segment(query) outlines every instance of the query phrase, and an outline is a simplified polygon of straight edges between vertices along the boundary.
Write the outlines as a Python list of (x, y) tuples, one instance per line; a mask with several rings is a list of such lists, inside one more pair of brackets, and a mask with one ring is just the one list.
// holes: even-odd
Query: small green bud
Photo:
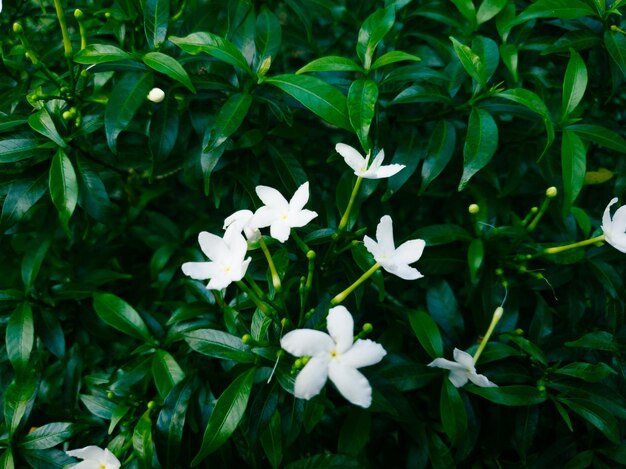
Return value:
[(504, 272), (502, 268), (499, 268), (495, 269), (495, 275), (500, 276), (501, 276), (505, 273)]
[(287, 327), (289, 325), (289, 321), (288, 318), (282, 318), (280, 322), (281, 322), (282, 329), (283, 328)]
[(60, 89), (61, 93), (65, 93), (63, 94), (70, 92), (70, 88), (66, 86), (62, 86)]
[(370, 323), (365, 323), (362, 328), (363, 332), (365, 333), (369, 333), (373, 331), (373, 325)]
[(611, 31), (615, 32), (619, 32), (620, 30), (620, 28), (619, 27), (615, 25), (611, 25), (610, 28)]
[(153, 409), (155, 406), (156, 405), (154, 401), (152, 401), (152, 400), (148, 402), (147, 407), (149, 409)]
[(474, 203), (470, 205), (469, 204), (468, 211), (471, 214), (475, 214), (479, 213), (480, 209), (479, 205), (478, 205)]
[(257, 73), (259, 77), (264, 77), (267, 72), (270, 68), (272, 62), (271, 57), (266, 57), (259, 67)]
[(110, 12), (106, 12), (105, 14), (105, 18), (111, 18), (111, 16), (112, 16)]
[(311, 260), (315, 259), (316, 255), (316, 254), (313, 250), (309, 250), (306, 255), (307, 257), (307, 259)]
[(13, 25), (13, 32), (16, 34), (21, 34), (23, 33), (23, 29), (20, 23), (15, 22)]
[(538, 385), (537, 387), (538, 391), (543, 392), (545, 392), (546, 388), (544, 385)]
[(361, 241), (354, 239), (356, 240), (352, 240), (351, 243), (352, 246), (358, 246), (361, 242)]
[(545, 277), (544, 276), (542, 273), (539, 273), (535, 274), (535, 279), (540, 280), (544, 280)]
[(503, 282), (502, 280), (502, 285), (504, 288), (508, 288), (509, 284), (508, 281), (504, 280)]
[(297, 369), (303, 368), (302, 367), (303, 365), (302, 360), (301, 358), (297, 358), (294, 363), (294, 367)]
[(37, 65), (38, 63), (37, 57), (30, 51), (28, 51), (25, 53), (25, 57), (29, 59), (33, 65)]
[(536, 207), (532, 207), (530, 210), (531, 214), (532, 212), (533, 214), (538, 212), (539, 210), (539, 208), (535, 206)]
[(114, 395), (110, 390), (108, 393), (107, 391), (107, 398), (109, 399), (113, 399)]
[(244, 334), (241, 339), (244, 344), (247, 344), (251, 342), (252, 338), (250, 334)]
[(309, 356), (305, 356), (301, 358), (302, 364), (304, 366), (309, 362), (311, 357)]
[(558, 195), (558, 191), (556, 187), (552, 186), (546, 190), (546, 197), (551, 198), (553, 198), (557, 196)]
[(62, 114), (62, 118), (67, 121), (71, 120), (72, 118), (73, 117), (71, 112), (69, 111), (64, 111)]
[(331, 235), (331, 239), (334, 241), (337, 241), (339, 238), (339, 233), (336, 232)]
[(84, 13), (79, 9), (75, 9), (74, 13), (74, 17), (79, 21), (81, 21), (83, 18), (84, 20)]
[(75, 126), (79, 128), (82, 123), (82, 118), (80, 115), (76, 117), (75, 122)]
[(519, 267), (518, 271), (521, 273), (526, 273), (527, 271), (527, 267), (524, 265), (523, 265)]
[(84, 78), (86, 78), (90, 75), (89, 74), (88, 70), (84, 69), (80, 72), (80, 76)]
[(520, 335), (520, 336), (524, 334), (524, 330), (520, 328), (518, 328), (514, 330), (514, 332), (516, 335)]

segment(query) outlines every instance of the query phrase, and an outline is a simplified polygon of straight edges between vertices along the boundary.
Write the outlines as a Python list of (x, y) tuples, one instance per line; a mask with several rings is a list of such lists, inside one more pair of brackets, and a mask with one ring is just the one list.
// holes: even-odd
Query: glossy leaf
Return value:
[(153, 167), (155, 167), (172, 153), (179, 133), (179, 125), (180, 119), (176, 100), (171, 97), (167, 97), (154, 112), (150, 121), (149, 132), (149, 144), (153, 159)]
[(0, 163), (12, 163), (33, 157), (40, 154), (39, 146), (40, 144), (35, 138), (23, 138), (12, 138), (0, 140)]
[(428, 152), (421, 171), (422, 180), (420, 191), (422, 194), (428, 187), (443, 171), (450, 161), (454, 153), (456, 146), (456, 128), (446, 120), (440, 120), (431, 135), (428, 146)]
[(6, 388), (3, 399), (4, 422), (9, 433), (9, 435), (13, 435), (23, 422), (29, 415), (33, 407), (37, 391), (38, 384), (34, 373), (23, 373), (19, 378), (12, 381)]
[(27, 367), (33, 347), (35, 337), (33, 315), (31, 307), (27, 301), (19, 304), (9, 318), (6, 329), (6, 352), (13, 368), (17, 371), (23, 370)]
[(59, 146), (63, 148), (67, 148), (67, 144), (63, 138), (59, 133), (49, 113), (45, 107), (44, 107), (36, 113), (29, 116), (28, 121), (31, 128), (36, 132), (46, 137), (51, 140)]
[(185, 373), (171, 354), (163, 350), (158, 350), (153, 354), (152, 368), (152, 372), (155, 384), (161, 398), (165, 399), (173, 387), (185, 378)]
[(422, 346), (429, 356), (434, 359), (443, 356), (443, 343), (441, 335), (436, 323), (427, 313), (422, 310), (411, 310), (409, 313), (409, 321), (413, 331)]
[(508, 0), (483, 0), (478, 10), (476, 15), (477, 23), (481, 24), (488, 21), (494, 17), (506, 6)]
[(582, 99), (586, 89), (588, 80), (587, 69), (583, 60), (578, 53), (572, 49), (570, 52), (571, 56), (566, 71), (563, 86), (563, 98), (562, 111), (564, 116), (567, 116), (573, 112), (579, 104)]
[(280, 22), (277, 16), (266, 6), (262, 6), (256, 20), (256, 25), (255, 42), (257, 50), (259, 65), (268, 58), (273, 59), (279, 51), (282, 39), (282, 34)]
[(188, 74), (179, 62), (175, 59), (165, 54), (158, 52), (149, 52), (143, 56), (143, 62), (150, 68), (166, 75), (182, 84), (195, 94), (195, 89)]
[(599, 382), (611, 375), (616, 373), (616, 371), (608, 365), (602, 362), (594, 364), (579, 362), (574, 362), (555, 370), (555, 373), (574, 377), (582, 379), (588, 382)]
[(187, 333), (183, 336), (192, 349), (205, 355), (217, 358), (234, 360), (240, 363), (254, 363), (256, 359), (255, 355), (251, 353), (249, 346), (245, 345), (240, 338), (218, 330), (206, 329), (198, 329)]
[(563, 178), (564, 194), (563, 209), (566, 214), (578, 196), (583, 185), (586, 171), (586, 150), (585, 146), (579, 137), (574, 133), (564, 129), (562, 139), (561, 152), (562, 174)]
[(575, 132), (578, 136), (615, 151), (622, 153), (626, 153), (626, 140), (617, 133), (602, 126), (591, 124), (574, 124), (566, 127), (566, 129)]
[(481, 239), (475, 239), (470, 243), (467, 256), (468, 260), (468, 266), (470, 277), (472, 284), (476, 284), (479, 279), (479, 271), (483, 264), (484, 258), (484, 245)]
[(71, 423), (66, 423), (57, 422), (53, 423), (50, 423), (37, 428), (24, 437), (20, 442), (19, 445), (25, 449), (30, 450), (38, 450), (51, 448), (65, 441), (73, 435), (78, 429), (78, 425)]
[(626, 78), (626, 36), (622, 33), (618, 31), (614, 31), (606, 30), (604, 34), (604, 43), (609, 54), (621, 72)]
[(146, 469), (150, 469), (154, 467), (153, 462), (153, 451), (152, 424), (150, 416), (150, 409), (147, 409), (139, 419), (134, 429), (132, 440), (134, 450), (133, 454), (137, 455), (140, 468)]
[(68, 156), (60, 149), (55, 155), (50, 166), (49, 179), (49, 188), (51, 198), (58, 212), (61, 224), (64, 230), (69, 234), (69, 221), (77, 205), (79, 192), (78, 182), (75, 170)]
[(312, 61), (298, 70), (296, 74), (315, 72), (364, 72), (363, 68), (350, 59), (338, 56), (327, 56)]
[(464, 149), (464, 161), (463, 174), (458, 189), (459, 191), (463, 190), (471, 178), (479, 171), (486, 166), (494, 155), (498, 147), (498, 130), (496, 122), (489, 112), (479, 108), (474, 107), (471, 112), (468, 124), (468, 129)]
[(229, 41), (217, 35), (206, 32), (196, 32), (184, 37), (180, 37), (170, 36), (168, 39), (189, 54), (195, 55), (204, 52), (219, 60), (232, 65), (252, 75), (250, 67), (242, 53)]
[(565, 20), (570, 19), (574, 19), (586, 16), (596, 16), (595, 11), (588, 5), (580, 0), (538, 0), (525, 9), (516, 19), (509, 24), (509, 26), (517, 25), (536, 18), (557, 18)]
[(443, 379), (440, 400), (440, 412), (443, 428), (454, 445), (462, 436), (466, 434), (468, 428), (467, 415), (463, 401), (459, 392), (455, 386), (447, 379)]
[(136, 310), (123, 300), (115, 295), (108, 293), (94, 293), (94, 299), (93, 306), (98, 316), (106, 323), (112, 327), (128, 335), (151, 343), (153, 340), (144, 321)]
[(374, 53), (378, 45), (390, 31), (394, 24), (395, 20), (395, 10), (392, 6), (382, 9), (378, 9), (367, 18), (362, 25), (359, 31), (356, 51), (358, 56), (362, 63), (365, 70), (369, 70), (371, 66)]
[(495, 388), (485, 388), (472, 385), (464, 387), (470, 392), (478, 395), (494, 403), (507, 406), (523, 406), (540, 404), (546, 400), (546, 396), (540, 393), (535, 386), (531, 386), (519, 385), (503, 386)]
[(180, 450), (187, 413), (189, 404), (194, 387), (191, 381), (187, 380), (181, 382), (174, 387), (167, 397), (157, 419), (155, 433), (156, 449), (163, 467), (174, 467), (178, 464), (182, 464)]
[(610, 412), (597, 403), (587, 399), (575, 398), (560, 398), (559, 401), (602, 432), (611, 442), (618, 444), (620, 439), (617, 420)]
[(461, 43), (453, 37), (449, 37), (452, 42), (453, 49), (467, 73), (478, 83), (484, 87), (487, 81), (487, 75), (485, 65), (482, 59), (469, 47)]
[(403, 61), (408, 61), (417, 62), (421, 60), (418, 56), (401, 51), (391, 51), (382, 55), (375, 60), (371, 67), (371, 70), (375, 70), (384, 66)]
[(368, 139), (371, 123), (375, 113), (376, 102), (378, 97), (378, 88), (376, 84), (373, 80), (365, 79), (360, 79), (353, 82), (348, 92), (347, 103), (350, 122), (361, 144), (365, 151), (371, 151), (371, 147)]
[(261, 435), (261, 443), (265, 453), (267, 456), (272, 468), (279, 468), (283, 457), (282, 441), (281, 418), (280, 413), (276, 410), (270, 420), (269, 424), (265, 429)]
[(24, 179), (15, 181), (11, 185), (2, 207), (2, 212), (0, 216), (0, 227), (4, 230), (9, 227), (20, 221), (28, 211), (43, 195), (46, 191), (48, 184), (48, 173), (43, 173), (35, 179)]
[(216, 118), (215, 123), (211, 132), (211, 137), (208, 146), (204, 151), (209, 151), (223, 144), (227, 138), (236, 132), (246, 117), (252, 103), (252, 96), (247, 93), (236, 93), (229, 97), (220, 110)]
[(477, 24), (477, 15), (475, 7), (472, 0), (451, 0), (451, 3), (453, 3), (462, 15), (469, 21), (470, 27), (473, 31)]
[(132, 56), (123, 50), (115, 46), (106, 44), (89, 44), (74, 55), (73, 60), (80, 64), (96, 64), (128, 60), (132, 58)]
[(151, 48), (159, 49), (166, 39), (168, 26), (170, 5), (170, 0), (145, 0), (143, 12), (144, 14), (144, 29), (146, 37)]

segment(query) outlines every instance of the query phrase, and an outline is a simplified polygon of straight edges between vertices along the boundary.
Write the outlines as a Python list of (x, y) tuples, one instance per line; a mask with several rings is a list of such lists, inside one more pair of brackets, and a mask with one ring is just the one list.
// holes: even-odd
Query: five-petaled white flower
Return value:
[(329, 378), (345, 398), (353, 404), (366, 408), (371, 405), (372, 390), (367, 378), (356, 369), (378, 363), (387, 354), (382, 346), (368, 339), (359, 339), (353, 342), (353, 318), (344, 306), (337, 306), (330, 309), (327, 319), (327, 327), (329, 334), (311, 329), (300, 329), (289, 332), (281, 340), (281, 347), (296, 357), (310, 356), (310, 360), (298, 374), (295, 381), (294, 393), (296, 397), (308, 400), (317, 395)]
[(107, 449), (102, 449), (96, 446), (87, 446), (87, 447), (66, 452), (69, 456), (84, 460), (83, 461), (72, 466), (72, 469), (120, 469), (121, 463), (113, 453)]
[(469, 380), (476, 385), (482, 387), (496, 387), (498, 386), (483, 375), (477, 374), (473, 358), (470, 354), (459, 349), (455, 348), (453, 354), (455, 362), (442, 358), (438, 358), (427, 365), (430, 367), (438, 367), (444, 369), (450, 370), (449, 379), (455, 387), (459, 388), (465, 385)]
[(376, 241), (366, 236), (363, 241), (367, 250), (373, 255), (375, 259), (386, 271), (406, 280), (412, 280), (424, 277), (417, 269), (408, 265), (415, 262), (421, 257), (425, 245), (425, 241), (420, 239), (406, 241), (396, 249), (394, 242), (392, 220), (390, 216), (386, 215), (381, 218), (376, 231)]
[(380, 150), (369, 167), (368, 166), (370, 154), (364, 157), (354, 148), (348, 145), (342, 143), (338, 143), (335, 148), (338, 153), (343, 157), (348, 166), (353, 169), (356, 176), (366, 179), (378, 179), (391, 177), (403, 169), (406, 165), (393, 164), (382, 166), (384, 158), (384, 150)]
[(206, 288), (218, 290), (225, 288), (232, 282), (241, 280), (244, 276), (250, 262), (250, 257), (244, 260), (248, 246), (238, 226), (231, 225), (226, 231), (223, 238), (207, 232), (201, 232), (198, 237), (198, 241), (203, 252), (212, 262), (187, 262), (182, 265), (182, 270), (185, 275), (197, 280), (211, 279)]
[(607, 242), (620, 251), (626, 253), (626, 206), (623, 206), (617, 209), (612, 218), (610, 214), (610, 207), (615, 204), (618, 200), (617, 198), (613, 198), (607, 206), (604, 212), (602, 222), (602, 230), (603, 230), (606, 242)]
[(296, 228), (304, 226), (317, 216), (316, 212), (303, 208), (308, 201), (309, 197), (309, 183), (307, 181), (298, 188), (289, 202), (284, 198), (280, 192), (273, 188), (266, 186), (260, 185), (256, 187), (256, 193), (265, 205), (257, 209), (250, 224), (259, 228), (270, 226), (270, 233), (273, 238), (281, 242), (285, 242), (289, 237), (291, 228)]
[(251, 223), (254, 215), (252, 211), (243, 209), (235, 212), (224, 220), (224, 224), (223, 229), (226, 229), (230, 226), (237, 226), (239, 231), (244, 233), (246, 238), (253, 243), (257, 241), (261, 238), (261, 233), (258, 227)]

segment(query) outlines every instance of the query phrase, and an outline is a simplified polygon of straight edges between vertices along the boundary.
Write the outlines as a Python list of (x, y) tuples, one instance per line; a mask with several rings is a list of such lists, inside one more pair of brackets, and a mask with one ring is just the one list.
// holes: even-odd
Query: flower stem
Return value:
[(551, 198), (547, 197), (546, 197), (543, 202), (538, 212), (528, 226), (527, 229), (528, 232), (532, 232), (534, 230), (546, 211), (550, 203)]
[(562, 246), (558, 246), (547, 248), (540, 252), (539, 254), (546, 254), (546, 255), (559, 253), (568, 250), (604, 241), (606, 235), (602, 234), (593, 238), (570, 244)]
[(346, 297), (366, 280), (380, 268), (380, 264), (376, 263), (360, 277), (351, 285), (343, 291), (337, 295), (330, 301), (333, 306), (340, 304)]
[(54, 0), (55, 10), (56, 8), (56, 14), (61, 28), (63, 39), (65, 57), (70, 58), (72, 54), (72, 45), (70, 40), (63, 7), (60, 0)]
[(265, 303), (254, 293), (252, 289), (245, 284), (242, 280), (236, 282), (237, 284), (249, 297), (265, 315), (270, 316), (271, 311)]
[(300, 237), (295, 230), (292, 229), (291, 234), (293, 238), (296, 242), (305, 255), (310, 251), (309, 247), (306, 244)]
[(279, 292), (281, 288), (281, 281), (270, 253), (265, 242), (262, 237), (259, 240), (259, 244), (267, 260), (271, 273), (272, 277), (272, 281), (274, 288)]
[(343, 231), (346, 226), (348, 222), (350, 213), (358, 194), (362, 179), (361, 177), (357, 177), (351, 196), (346, 209), (340, 221), (338, 228), (338, 232)]
[(499, 305), (494, 312), (491, 323), (480, 344), (476, 352), (473, 357), (474, 365), (477, 361), (485, 347), (497, 324), (501, 318), (504, 312), (503, 308)]

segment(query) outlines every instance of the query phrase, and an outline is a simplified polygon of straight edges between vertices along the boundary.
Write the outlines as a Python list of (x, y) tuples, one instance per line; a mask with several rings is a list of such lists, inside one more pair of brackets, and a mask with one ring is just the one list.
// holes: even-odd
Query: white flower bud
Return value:
[(147, 98), (150, 101), (155, 103), (159, 103), (163, 101), (165, 97), (165, 94), (163, 90), (155, 87), (148, 93)]

